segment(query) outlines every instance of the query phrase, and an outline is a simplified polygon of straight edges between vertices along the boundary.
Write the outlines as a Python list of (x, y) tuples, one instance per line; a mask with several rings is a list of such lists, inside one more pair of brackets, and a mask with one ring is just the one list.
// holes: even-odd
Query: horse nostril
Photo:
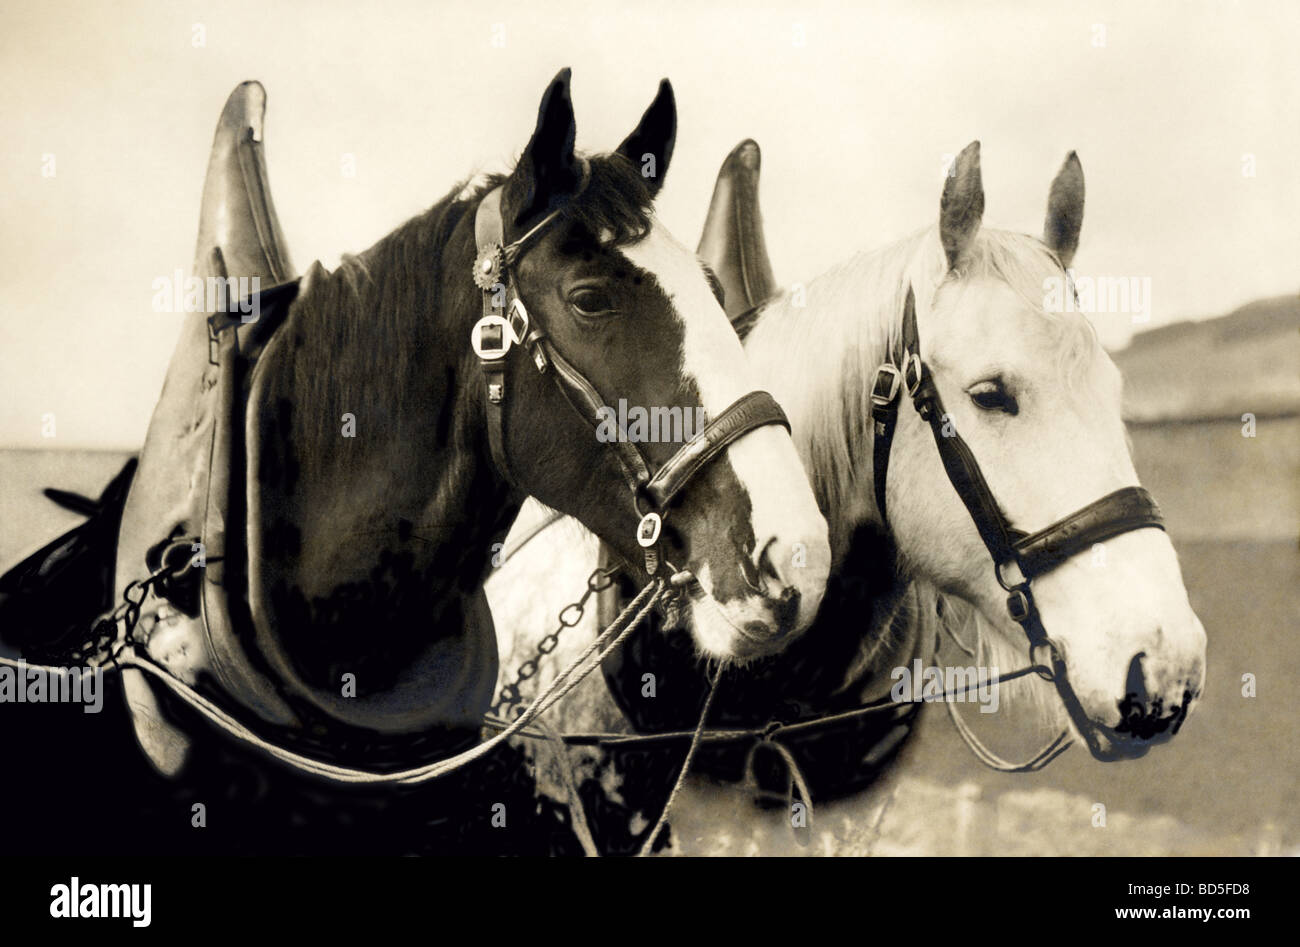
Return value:
[(1126, 679), (1126, 700), (1131, 699), (1143, 704), (1147, 703), (1148, 695), (1144, 670), (1142, 663), (1146, 657), (1146, 652), (1139, 652), (1131, 660)]
[(799, 590), (791, 586), (785, 586), (775, 601), (774, 612), (779, 626), (783, 631), (793, 626), (798, 616), (801, 597)]
[(1125, 696), (1118, 704), (1121, 719), (1116, 729), (1116, 733), (1137, 735), (1150, 729), (1151, 725), (1151, 717), (1159, 715), (1150, 713), (1152, 709), (1147, 690), (1142, 662), (1145, 657), (1145, 652), (1140, 652), (1131, 659), (1126, 678)]
[(1143, 662), (1147, 657), (1145, 652), (1139, 652), (1131, 661), (1126, 682), (1126, 695), (1118, 704), (1121, 719), (1115, 730), (1116, 734), (1126, 735), (1139, 740), (1148, 741), (1168, 733), (1176, 733), (1186, 718), (1194, 697), (1190, 690), (1184, 689), (1181, 702), (1167, 707), (1164, 698), (1159, 694), (1152, 695), (1148, 687)]

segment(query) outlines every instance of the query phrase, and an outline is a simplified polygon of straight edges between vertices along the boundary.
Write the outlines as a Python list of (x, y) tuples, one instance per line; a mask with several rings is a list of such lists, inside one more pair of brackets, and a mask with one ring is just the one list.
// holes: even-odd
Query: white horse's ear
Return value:
[(1055, 252), (1064, 267), (1069, 268), (1078, 246), (1085, 204), (1085, 185), (1081, 164), (1076, 152), (1071, 151), (1051, 185), (1043, 239), (1047, 246)]
[(956, 268), (966, 256), (980, 227), (984, 208), (984, 197), (980, 168), (980, 142), (974, 140), (958, 155), (945, 181), (940, 207), (940, 234), (949, 267)]

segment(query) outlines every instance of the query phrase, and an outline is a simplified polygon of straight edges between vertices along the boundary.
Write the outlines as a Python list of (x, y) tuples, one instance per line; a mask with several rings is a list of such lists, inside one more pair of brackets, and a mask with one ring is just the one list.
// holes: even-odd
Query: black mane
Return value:
[[(399, 436), (398, 415), (408, 403), (394, 398), (394, 392), (420, 392), (428, 367), (427, 346), (452, 347), (466, 340), (449, 338), (452, 313), (477, 311), (476, 292), (469, 273), (475, 253), (472, 225), (462, 226), (491, 189), (505, 184), (508, 207), (512, 188), (521, 187), (518, 176), (492, 175), (473, 188), (460, 181), (429, 209), (406, 222), (359, 255), (345, 255), (336, 270), (316, 282), (295, 301), (291, 329), (297, 397), (319, 409), (295, 412), (293, 423), (298, 442), (338, 446), (337, 430), (342, 414), (351, 413), (371, 430)], [(652, 195), (636, 166), (622, 155), (614, 154), (591, 157), (588, 186), (561, 208), (561, 219), (586, 229), (592, 236), (611, 235), (613, 245), (634, 243), (650, 229)], [(464, 266), (463, 280), (443, 273), (445, 266)], [(389, 379), (391, 383), (375, 384), (377, 378)]]

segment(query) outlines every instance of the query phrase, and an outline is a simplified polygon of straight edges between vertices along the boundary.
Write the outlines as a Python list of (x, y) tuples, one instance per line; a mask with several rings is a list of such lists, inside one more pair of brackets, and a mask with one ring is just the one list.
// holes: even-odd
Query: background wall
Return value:
[[(1247, 301), (1297, 289), (1300, 126), (1295, 51), (1300, 44), (1300, 6), (1287, 0), (1240, 3), (1094, 3), (1025, 10), (1020, 3), (877, 3), (673, 0), (642, 6), (585, 0), (407, 3), (138, 2), (117, 4), (56, 1), (0, 9), (0, 446), (136, 448), (142, 440), (177, 332), (178, 316), (152, 311), (153, 280), (191, 264), (201, 185), (214, 123), (227, 94), (240, 79), (259, 78), (268, 89), (267, 154), (275, 199), (297, 265), (365, 248), (471, 172), (506, 168), (529, 137), (543, 85), (563, 65), (573, 66), (580, 148), (612, 149), (633, 126), (663, 75), (673, 78), (681, 111), (678, 145), (660, 213), (682, 240), (697, 240), (718, 163), (737, 141), (751, 135), (764, 147), (763, 201), (774, 265), (782, 282), (805, 280), (839, 258), (901, 236), (935, 219), (944, 161), (975, 137), (982, 140), (989, 224), (1036, 233), (1041, 226), (1048, 183), (1067, 151), (1078, 148), (1088, 180), (1088, 207), (1078, 272), (1152, 278), (1152, 326), (1178, 318), (1219, 315)], [(1134, 329), (1132, 316), (1117, 313), (1095, 320), (1108, 344), (1123, 344)], [(41, 437), (46, 413), (56, 415), (56, 438)]]

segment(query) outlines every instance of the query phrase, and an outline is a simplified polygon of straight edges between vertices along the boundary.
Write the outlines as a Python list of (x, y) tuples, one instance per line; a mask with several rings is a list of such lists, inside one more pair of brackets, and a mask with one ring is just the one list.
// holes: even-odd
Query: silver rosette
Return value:
[(481, 251), (476, 259), (473, 270), (473, 278), (475, 283), (481, 290), (489, 291), (497, 284), (503, 282), (502, 275), (504, 264), (503, 252), (499, 244), (492, 244)]

